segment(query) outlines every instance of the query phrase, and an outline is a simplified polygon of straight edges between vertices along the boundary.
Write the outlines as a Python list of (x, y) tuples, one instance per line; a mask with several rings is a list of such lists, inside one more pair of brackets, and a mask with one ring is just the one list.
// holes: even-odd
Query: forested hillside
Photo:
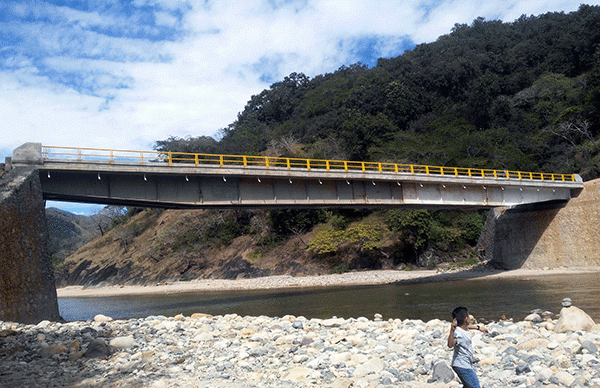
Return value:
[[(358, 63), (311, 79), (302, 73), (293, 73), (251, 98), (235, 122), (220, 131), (217, 137), (170, 138), (156, 142), (157, 151), (240, 154), (374, 161), (580, 174), (586, 181), (600, 176), (600, 11), (600, 7), (582, 5), (577, 12), (524, 16), (511, 23), (478, 19), (470, 25), (455, 25), (451, 33), (440, 37), (436, 42), (420, 45), (396, 58), (382, 59), (371, 69)], [(211, 256), (245, 240), (244, 255), (238, 250), (234, 262), (261, 274), (281, 272), (311, 263), (319, 270), (333, 271), (418, 265), (430, 266), (477, 257), (473, 249), (483, 226), (485, 213), (450, 211), (401, 210), (383, 211), (288, 210), (284, 211), (202, 211), (186, 214), (186, 222), (160, 236), (160, 244), (149, 247), (158, 263), (165, 257), (185, 257), (185, 263), (171, 264), (173, 276), (228, 276), (224, 273), (211, 272)], [(274, 270), (256, 271), (262, 261), (272, 263), (282, 256), (285, 251), (285, 265)], [(166, 274), (146, 277), (156, 279), (170, 277)], [(225, 264), (236, 255), (218, 260)]]
[(304, 157), (397, 162), (553, 172), (580, 173), (586, 180), (598, 177), (600, 170), (596, 141), (599, 130), (600, 106), (600, 7), (582, 5), (578, 11), (570, 14), (556, 13), (521, 18), (511, 23), (478, 19), (470, 25), (455, 25), (452, 32), (433, 43), (420, 45), (396, 58), (380, 59), (376, 67), (370, 69), (359, 64), (311, 79), (303, 74), (292, 74), (251, 98), (235, 122), (221, 130), (219, 141), (208, 137), (182, 139), (172, 138), (156, 142), (156, 150), (280, 155)]

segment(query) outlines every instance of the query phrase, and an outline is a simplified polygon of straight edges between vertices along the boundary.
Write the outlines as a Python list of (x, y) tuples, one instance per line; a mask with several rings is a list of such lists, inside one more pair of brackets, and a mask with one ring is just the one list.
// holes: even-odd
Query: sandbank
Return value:
[(600, 273), (600, 267), (539, 269), (498, 270), (484, 266), (478, 266), (467, 270), (456, 271), (424, 270), (405, 271), (401, 270), (373, 270), (313, 276), (298, 276), (280, 275), (245, 279), (197, 279), (189, 281), (164, 282), (151, 285), (110, 285), (89, 287), (79, 286), (70, 286), (57, 289), (58, 298), (77, 297), (103, 297), (133, 295), (166, 294), (217, 291), (280, 289), (345, 286), (381, 285), (400, 282), (407, 283), (418, 283), (474, 279), (519, 278), (590, 273)]

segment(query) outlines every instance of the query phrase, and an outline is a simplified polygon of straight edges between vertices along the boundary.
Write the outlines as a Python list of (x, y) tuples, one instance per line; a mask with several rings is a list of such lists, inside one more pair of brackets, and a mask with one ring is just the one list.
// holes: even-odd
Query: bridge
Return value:
[(178, 208), (237, 207), (272, 208), (351, 207), (500, 208), (481, 237), (487, 257), (507, 268), (519, 268), (526, 264), (554, 266), (587, 264), (600, 261), (597, 245), (597, 225), (600, 220), (596, 207), (600, 200), (600, 187), (594, 182), (584, 184), (578, 175), (371, 162), (306, 159), (262, 156), (224, 155), (43, 146), (39, 143), (27, 143), (14, 150), (12, 158), (7, 158), (0, 179), (0, 319), (34, 324), (43, 319), (60, 320), (52, 265), (47, 246), (47, 226), (45, 218), (44, 199), (148, 207)]
[(389, 163), (306, 159), (278, 157), (143, 151), (43, 146), (38, 143), (27, 143), (13, 151), (12, 165), (36, 165), (39, 171), (44, 199), (51, 200), (147, 207), (178, 208), (236, 207), (241, 208), (380, 207), (460, 208), (473, 209), (570, 200), (583, 188), (582, 178), (577, 175)]

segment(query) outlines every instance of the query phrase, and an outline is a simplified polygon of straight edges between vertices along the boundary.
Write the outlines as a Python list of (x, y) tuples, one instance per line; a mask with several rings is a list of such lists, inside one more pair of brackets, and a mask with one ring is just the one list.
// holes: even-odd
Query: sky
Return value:
[[(456, 23), (469, 24), (478, 17), (511, 22), (523, 15), (577, 11), (582, 0), (560, 0), (353, 0), (65, 0), (57, 1), (26, 0), (20, 1), (0, 0), (0, 162), (22, 143), (33, 142), (56, 146), (151, 150), (156, 141), (171, 137), (218, 136), (219, 130), (233, 123), (250, 98), (291, 73), (303, 73), (311, 78), (359, 62), (373, 67), (379, 58), (395, 57), (421, 43), (428, 43), (449, 32)], [(75, 207), (59, 206), (78, 213)], [(600, 0), (584, 2), (598, 6)]]

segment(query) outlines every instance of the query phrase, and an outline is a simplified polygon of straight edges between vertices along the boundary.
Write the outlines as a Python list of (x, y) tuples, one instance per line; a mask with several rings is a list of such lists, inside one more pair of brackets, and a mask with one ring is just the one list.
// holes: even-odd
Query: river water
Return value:
[(236, 314), (241, 315), (281, 317), (287, 314), (309, 318), (330, 318), (334, 316), (346, 318), (363, 316), (372, 319), (377, 312), (385, 318), (418, 319), (425, 321), (436, 318), (450, 321), (450, 310), (459, 305), (465, 305), (476, 318), (483, 321), (498, 320), (504, 317), (521, 320), (534, 309), (548, 310), (556, 314), (560, 311), (562, 298), (570, 297), (574, 305), (586, 311), (596, 322), (600, 324), (600, 274), (555, 275), (522, 279), (482, 279), (416, 284), (395, 284), (372, 286), (249, 291), (203, 292), (163, 295), (69, 298), (59, 298), (59, 309), (62, 317), (68, 321), (93, 319), (96, 314), (103, 314), (116, 319), (139, 318), (154, 315), (173, 316), (179, 314), (189, 315), (199, 312), (215, 315)]

